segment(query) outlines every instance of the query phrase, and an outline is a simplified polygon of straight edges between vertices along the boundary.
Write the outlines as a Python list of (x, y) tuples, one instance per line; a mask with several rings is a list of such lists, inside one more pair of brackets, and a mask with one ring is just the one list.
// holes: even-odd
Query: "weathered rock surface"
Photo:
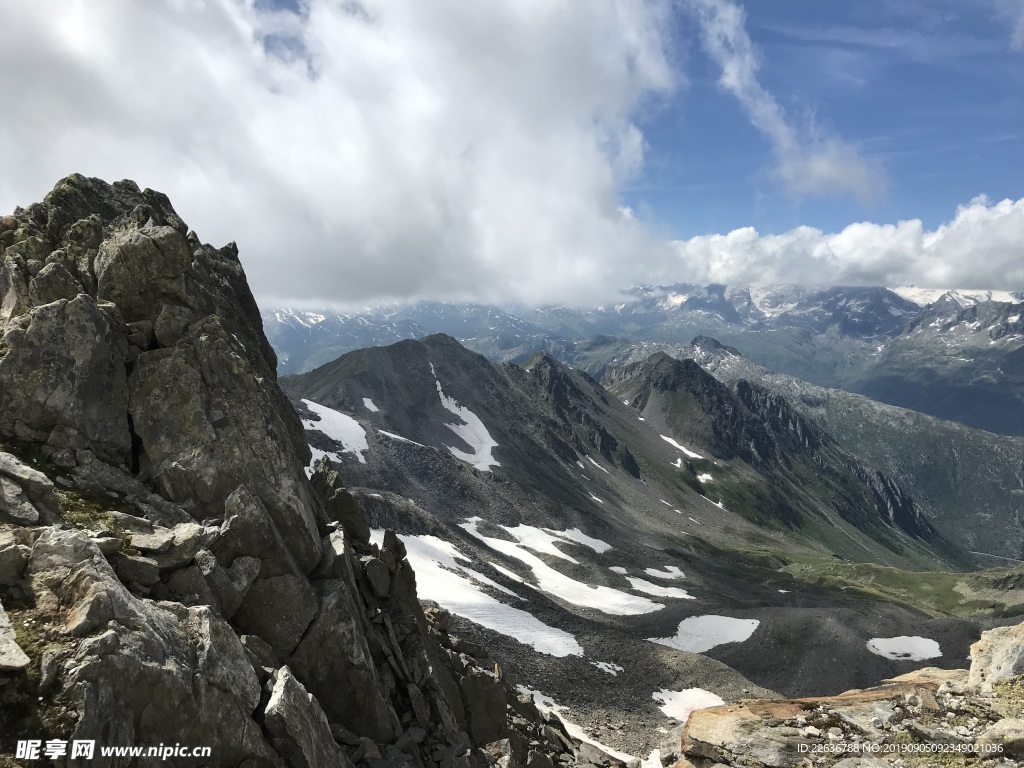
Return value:
[(990, 689), (994, 682), (1024, 673), (1024, 625), (1006, 626), (984, 632), (978, 642), (971, 646), (971, 655), (972, 661), (968, 683), (972, 687), (985, 687)]
[(272, 692), (265, 713), (265, 724), (275, 748), (285, 759), (288, 765), (297, 768), (317, 768), (321, 766), (351, 766), (351, 762), (336, 744), (326, 717), (314, 698), (294, 677), (288, 667), (282, 667), (276, 674)]
[(9, 323), (4, 338), (7, 349), (0, 361), (0, 435), (39, 441), (56, 449), (91, 450), (98, 456), (115, 464), (128, 464), (131, 444), (127, 412), (127, 385), (124, 361), (126, 345), (115, 323), (102, 311), (93, 297), (83, 294), (71, 300), (62, 300), (36, 307)]
[(18, 644), (15, 635), (13, 628), (1, 603), (0, 606), (0, 672), (20, 671), (30, 664), (30, 660)]

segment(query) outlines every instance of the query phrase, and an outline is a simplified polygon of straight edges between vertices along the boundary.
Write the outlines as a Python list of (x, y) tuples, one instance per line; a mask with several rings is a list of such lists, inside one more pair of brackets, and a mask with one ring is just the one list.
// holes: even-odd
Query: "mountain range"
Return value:
[(279, 353), (282, 374), (310, 370), (348, 351), (436, 333), (448, 334), (494, 361), (522, 363), (542, 349), (566, 362), (598, 373), (604, 361), (577, 359), (579, 347), (608, 336), (619, 341), (624, 349), (637, 342), (686, 343), (699, 336), (710, 336), (739, 350), (749, 361), (820, 386), (840, 389), (1000, 434), (1024, 435), (1024, 294), (988, 291), (857, 288), (810, 289), (797, 286), (752, 287), (679, 285), (631, 289), (618, 304), (589, 308), (556, 307), (534, 308), (424, 302), (373, 308), (347, 314), (269, 308), (261, 314), (268, 337)]

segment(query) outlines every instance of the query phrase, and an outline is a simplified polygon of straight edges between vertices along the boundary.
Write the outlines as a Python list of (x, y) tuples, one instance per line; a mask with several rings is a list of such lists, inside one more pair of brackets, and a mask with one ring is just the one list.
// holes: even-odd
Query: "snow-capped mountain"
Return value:
[(735, 347), (750, 361), (821, 386), (841, 388), (989, 430), (1024, 435), (1019, 355), (1024, 355), (1024, 336), (1018, 324), (1024, 309), (1024, 294), (994, 291), (867, 287), (737, 286), (682, 284), (636, 287), (624, 293), (622, 302), (593, 307), (497, 307), (489, 305), (429, 302), (371, 308), (350, 313), (269, 309), (262, 314), (266, 333), (278, 352), (280, 373), (307, 371), (351, 350), (446, 332), (493, 361), (523, 362), (541, 349), (575, 365), (582, 354), (590, 366), (607, 367), (609, 361), (593, 361), (595, 347), (584, 340), (611, 337), (621, 340), (620, 347), (639, 340), (662, 344), (684, 344), (701, 335)]

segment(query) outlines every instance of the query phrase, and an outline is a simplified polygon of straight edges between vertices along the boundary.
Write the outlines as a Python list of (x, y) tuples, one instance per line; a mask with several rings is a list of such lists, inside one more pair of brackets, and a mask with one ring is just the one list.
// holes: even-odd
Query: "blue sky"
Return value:
[(1024, 191), (1024, 51), (1013, 48), (1012, 23), (995, 5), (981, 2), (809, 2), (803, 0), (745, 3), (747, 31), (760, 52), (759, 80), (797, 123), (812, 118), (879, 163), (885, 190), (866, 202), (850, 196), (798, 197), (782, 193), (764, 171), (771, 166), (770, 142), (747, 121), (739, 102), (719, 86), (720, 67), (705, 54), (689, 14), (677, 14), (673, 35), (688, 84), (675, 94), (652, 105), (642, 123), (650, 151), (644, 173), (623, 191), (629, 204), (668, 224), (675, 238), (729, 230), (749, 225), (765, 232), (779, 232), (804, 224), (832, 232), (860, 219), (889, 222), (919, 217), (930, 229), (949, 219), (959, 205), (982, 193), (993, 199), (1019, 198)]
[(0, 67), (19, 76), (1, 82), (0, 213), (41, 199), (58, 179), (74, 171), (111, 180), (127, 178), (166, 193), (202, 239), (219, 245), (234, 239), (258, 301), (268, 304), (349, 305), (421, 298), (580, 304), (616, 300), (621, 289), (640, 282), (871, 284), (1024, 290), (1024, 0), (891, 0), (873, 2), (697, 0), (286, 0), (106, 0), (100, 2), (9, 0), (0, 30)]

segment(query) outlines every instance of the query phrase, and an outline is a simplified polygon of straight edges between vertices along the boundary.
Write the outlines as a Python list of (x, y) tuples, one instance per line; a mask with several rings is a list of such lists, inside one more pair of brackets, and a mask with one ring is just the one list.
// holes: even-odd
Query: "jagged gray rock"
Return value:
[(30, 660), (18, 644), (15, 635), (13, 628), (2, 604), (0, 604), (0, 672), (20, 671), (30, 664)]
[(62, 300), (34, 308), (8, 325), (4, 338), (7, 348), (6, 354), (0, 358), (0, 434), (37, 441), (58, 449), (91, 450), (98, 456), (115, 464), (128, 464), (131, 444), (127, 416), (127, 383), (124, 363), (125, 343), (110, 320), (90, 295), (82, 294), (71, 300)]
[[(79, 703), (81, 715), (70, 737), (100, 739), (103, 743), (174, 742), (217, 745), (219, 759), (230, 765), (252, 757), (272, 764), (274, 756), (251, 715), (259, 702), (259, 685), (235, 632), (207, 608), (139, 601), (126, 591), (99, 550), (79, 532), (50, 528), (43, 530), (32, 551), (28, 569), (39, 610), (50, 616), (61, 648), (58, 677), (68, 696)], [(105, 627), (104, 633), (77, 644), (73, 640)]]
[(327, 718), (315, 699), (292, 674), (286, 665), (277, 671), (269, 701), (265, 713), (265, 723), (276, 749), (284, 758), (289, 768), (318, 768), (335, 765), (350, 768), (353, 764), (335, 743)]
[[(340, 532), (331, 539), (332, 548), (340, 552), (336, 559), (340, 570), (339, 577), (318, 582), (319, 612), (288, 662), (292, 669), (309, 683), (310, 688), (322, 704), (331, 720), (354, 732), (366, 735), (381, 743), (390, 743), (399, 732), (398, 718), (387, 700), (386, 690), (375, 665), (367, 641), (367, 628), (364, 623), (360, 600), (343, 542), (343, 536)], [(365, 691), (364, 696), (357, 700), (349, 694), (352, 689)], [(347, 682), (344, 687), (337, 684), (342, 680)]]

